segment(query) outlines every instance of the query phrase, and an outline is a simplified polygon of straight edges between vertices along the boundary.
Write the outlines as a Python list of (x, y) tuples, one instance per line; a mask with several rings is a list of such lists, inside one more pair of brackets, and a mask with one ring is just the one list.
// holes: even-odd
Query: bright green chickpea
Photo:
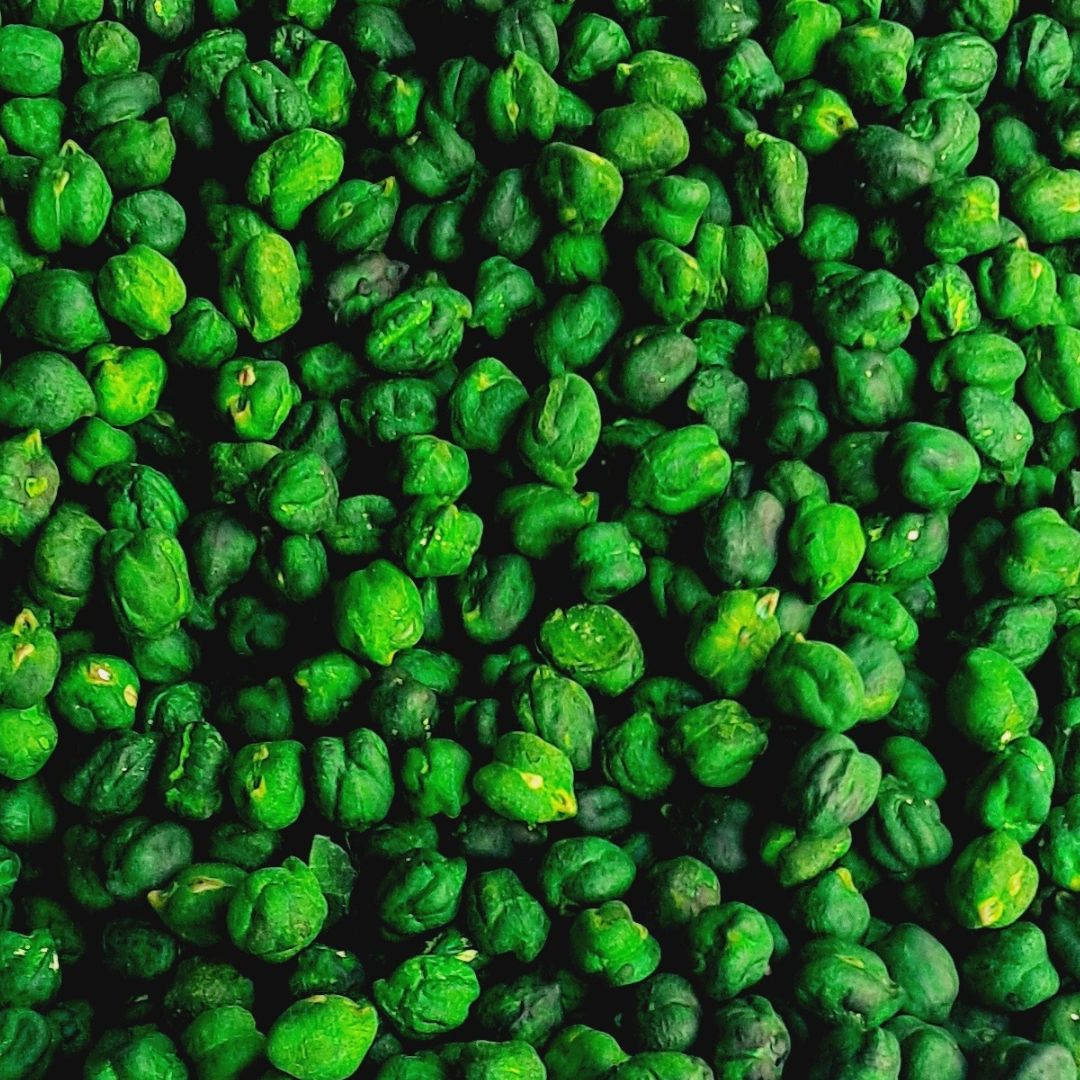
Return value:
[[(151, 121), (136, 117), (125, 116), (114, 123), (107, 124), (93, 139), (89, 147), (90, 152), (99, 163), (114, 192), (119, 195), (158, 187), (166, 183), (171, 176), (177, 153), (177, 142), (169, 117), (163, 116)], [(123, 80), (140, 76), (122, 76)], [(148, 73), (139, 73), (142, 78), (148, 77)]]
[(225, 936), (225, 913), (234, 891), (247, 875), (245, 870), (227, 863), (201, 862), (188, 865), (164, 888), (152, 890), (146, 896), (147, 901), (168, 929), (182, 940), (203, 948), (211, 947), (221, 942)]
[(735, 785), (749, 773), (755, 760), (764, 752), (767, 742), (764, 724), (750, 716), (749, 712), (735, 700), (720, 700), (696, 707), (680, 715), (670, 730), (667, 742), (670, 753), (680, 761), (696, 781), (706, 787), (721, 788)]
[(837, 35), (841, 28), (841, 14), (836, 6), (814, 0), (789, 0), (776, 6), (769, 23), (769, 50), (778, 73), (785, 82), (792, 82), (810, 75), (817, 65), (820, 53)]
[(219, 810), (224, 800), (224, 776), (231, 756), (225, 740), (216, 728), (204, 720), (196, 720), (181, 726), (167, 736), (162, 751), (158, 783), (165, 806), (178, 816), (193, 820), (207, 820)]
[(610, 900), (594, 908), (587, 908), (576, 917), (570, 929), (570, 939), (575, 963), (584, 974), (597, 977), (609, 986), (620, 987), (638, 983), (651, 976), (660, 964), (661, 947), (642, 924), (635, 922), (628, 906), (620, 900)]
[(134, 726), (139, 698), (140, 680), (133, 667), (124, 658), (99, 653), (81, 654), (67, 662), (62, 670), (55, 690), (54, 703), (58, 712), (75, 730), (88, 734), (111, 730), (123, 730)]
[(101, 559), (114, 616), (121, 631), (133, 636), (150, 639), (160, 638), (174, 631), (191, 610), (193, 597), (185, 553), (175, 536), (159, 528), (146, 528), (133, 533), (121, 529), (111, 531), (101, 543)]
[(573, 767), (564, 753), (538, 736), (527, 732), (510, 732), (499, 739), (493, 750), (494, 760), (478, 769), (473, 777), (473, 785), (478, 795), (492, 810), (504, 817), (534, 825), (551, 821), (558, 821), (575, 815), (577, 807), (574, 791)]
[(982, 103), (998, 67), (998, 60), (989, 41), (980, 34), (955, 32), (923, 37), (916, 42), (910, 57), (910, 74), (917, 82), (921, 97), (932, 99), (951, 97), (962, 98), (975, 107)]
[[(779, 100), (776, 107), (774, 124), (778, 135), (794, 145), (809, 158), (821, 156), (831, 150), (851, 131), (857, 128), (858, 124), (850, 103), (840, 91), (810, 78), (794, 84)], [(850, 256), (850, 250), (839, 249), (835, 257), (842, 259)], [(811, 227), (813, 218), (808, 207), (807, 220), (807, 232)], [(799, 237), (800, 248), (813, 241)]]
[(213, 369), (232, 357), (236, 352), (238, 341), (236, 329), (213, 303), (205, 297), (192, 297), (174, 319), (166, 344), (169, 356), (179, 363), (193, 367)]
[(0, 704), (17, 710), (30, 708), (43, 702), (53, 688), (59, 670), (61, 657), (59, 644), (52, 630), (42, 624), (32, 609), (25, 609), (18, 613), (10, 626), (0, 633)]
[(268, 519), (284, 531), (308, 536), (329, 528), (335, 523), (339, 506), (339, 491), (336, 477), (326, 460), (313, 449), (283, 450), (269, 459), (258, 474), (253, 495), (255, 503)]
[(620, 612), (606, 604), (580, 604), (565, 610), (557, 609), (548, 616), (541, 627), (539, 637), (541, 650), (548, 656), (554, 666), (561, 669), (588, 689), (594, 689), (607, 696), (619, 696), (639, 680), (644, 670), (644, 656), (641, 642), (632, 626)]
[(336, 598), (334, 628), (338, 643), (342, 648), (382, 666), (389, 665), (398, 651), (409, 648), (420, 640), (423, 632), (423, 607), (419, 591), (411, 577), (386, 560), (377, 559), (364, 569), (352, 572), (340, 586)]
[(485, 358), (476, 361), (461, 372), (450, 391), (449, 400), (450, 424), (454, 442), (467, 450), (475, 449), (497, 454), (530, 396), (518, 377), (499, 359)]
[[(700, 71), (689, 59), (666, 52), (646, 48), (634, 54), (626, 62), (616, 65), (614, 73), (614, 87), (619, 96), (633, 103), (659, 106), (680, 116), (700, 110), (706, 104), (706, 94)], [(630, 111), (610, 120), (610, 124), (619, 129), (619, 138), (630, 138), (636, 124), (640, 126), (641, 134), (646, 140), (657, 136), (652, 126), (658, 122), (647, 113)]]
[(0, 793), (0, 842), (16, 848), (29, 844), (40, 844), (49, 839), (57, 828), (58, 815), (53, 796), (43, 783), (40, 777), (33, 777), (28, 780), (11, 784)]
[(959, 854), (951, 868), (946, 887), (946, 897), (957, 923), (970, 929), (998, 928), (1010, 925), (1022, 916), (1033, 900), (1038, 886), (1038, 872), (1034, 862), (1025, 855), (1019, 843), (1005, 832), (994, 831), (976, 838)]
[(647, 800), (659, 798), (669, 790), (676, 777), (676, 770), (664, 752), (662, 728), (648, 712), (639, 711), (605, 731), (601, 746), (601, 762), (605, 777), (619, 790), (636, 799)]
[(688, 177), (670, 175), (654, 178), (645, 178), (635, 181), (630, 187), (620, 210), (620, 225), (662, 239), (680, 247), (691, 244), (701, 219), (709, 205), (711, 194), (709, 186), (704, 180)]
[(1080, 891), (1080, 867), (1078, 863), (1080, 832), (1077, 822), (1080, 815), (1080, 797), (1072, 794), (1064, 805), (1056, 806), (1050, 810), (1038, 848), (1039, 863), (1046, 875), (1059, 887), (1073, 892)]
[(635, 258), (638, 273), (639, 291), (644, 301), (661, 321), (680, 326), (693, 321), (702, 313), (708, 300), (709, 282), (697, 259), (665, 239), (651, 238), (638, 247)]
[(469, 484), (470, 473), (467, 453), (458, 445), (432, 435), (406, 436), (398, 445), (400, 457), (399, 471), (402, 494), (415, 497), (428, 496), (451, 501), (459, 497)]
[(970, 816), (986, 827), (1003, 831), (1014, 837), (1022, 844), (1029, 842), (1049, 818), (1054, 784), (1054, 764), (1050, 750), (1035, 737), (1023, 736), (1009, 742), (975, 777), (967, 792), (967, 806)]
[(407, 747), (401, 762), (400, 773), (402, 789), (414, 814), (419, 817), (432, 817), (438, 814), (444, 814), (451, 819), (459, 817), (468, 798), (468, 779), (472, 758), (468, 750), (457, 741), (435, 737), (418, 746)]
[(60, 986), (60, 965), (53, 936), (46, 930), (33, 931), (26, 935), (5, 929), (0, 934), (0, 999), (9, 1007), (30, 1007), (44, 1005), (57, 994)]
[(239, 358), (227, 361), (218, 368), (215, 401), (217, 408), (232, 424), (238, 438), (265, 441), (273, 439), (300, 398), (300, 392), (285, 365), (278, 361)]
[(911, 30), (901, 23), (880, 19), (865, 19), (841, 28), (830, 45), (830, 56), (852, 101), (857, 107), (893, 110), (903, 105), (909, 65), (915, 45), (915, 39)]
[(12, 23), (0, 28), (0, 88), (6, 93), (14, 95), (39, 96), (53, 94), (59, 87), (62, 75), (63, 44), (60, 38), (49, 29), (17, 23)]
[(568, 229), (551, 235), (541, 252), (543, 279), (547, 285), (568, 287), (599, 283), (607, 273), (610, 262), (607, 244), (602, 234), (588, 233), (575, 233)]
[(300, 816), (305, 800), (302, 767), (303, 744), (291, 739), (250, 744), (241, 748), (234, 757), (230, 771), (229, 786), (238, 813), (245, 822), (253, 827), (277, 830), (288, 827)]
[(788, 536), (788, 543), (791, 560), (790, 573), (794, 581), (802, 587), (810, 600), (816, 603), (828, 598), (850, 580), (858, 569), (866, 550), (866, 541), (858, 514), (846, 505), (807, 498), (796, 504)]
[(230, 70), (221, 83), (221, 98), (226, 121), (240, 142), (254, 143), (266, 141), (277, 135), (303, 128), (310, 120), (310, 108), (305, 97), (292, 80), (278, 67), (269, 60), (238, 64)]
[(1057, 294), (1057, 277), (1054, 267), (1042, 255), (1006, 244), (993, 249), (978, 262), (974, 276), (979, 301), (985, 315), (1009, 323), (1020, 333), (1053, 324), (1053, 310)]
[(257, 208), (265, 207), (273, 226), (288, 231), (297, 227), (305, 210), (338, 182), (344, 167), (344, 152), (341, 142), (332, 135), (314, 128), (303, 128), (277, 139), (254, 160), (247, 182), (248, 203)]
[(84, 74), (89, 78), (131, 73), (138, 70), (141, 48), (138, 37), (120, 21), (100, 19), (85, 24), (79, 28), (75, 38), (77, 55)]
[(602, 15), (589, 12), (575, 22), (570, 30), (562, 59), (562, 72), (565, 80), (573, 84), (587, 81), (596, 75), (609, 70), (631, 54), (631, 45), (624, 30), (617, 22)]
[(40, 160), (55, 155), (60, 151), (62, 143), (62, 130), (66, 117), (67, 110), (64, 103), (55, 98), (16, 97), (8, 100), (0, 108), (0, 133), (8, 142), (10, 149)]
[(775, 589), (762, 588), (754, 590), (729, 590), (703, 602), (693, 613), (686, 641), (686, 653), (689, 666), (721, 696), (736, 697), (745, 691), (755, 674), (763, 668), (772, 649), (780, 639), (781, 629), (776, 616), (779, 594)]
[(466, 873), (466, 866), (463, 858), (447, 858), (432, 848), (412, 848), (396, 862), (380, 883), (376, 895), (376, 904), (383, 934), (391, 940), (399, 940), (445, 927), (454, 919), (460, 906)]
[(181, 1034), (181, 1045), (200, 1073), (207, 1075), (234, 1076), (255, 1065), (262, 1057), (266, 1038), (257, 1028), (254, 1016), (240, 1005), (222, 1005), (208, 1009), (193, 1020)]
[(863, 680), (856, 665), (843, 651), (830, 643), (805, 639), (801, 634), (785, 634), (770, 653), (764, 670), (765, 686), (777, 710), (783, 714), (829, 731), (847, 731), (861, 719), (865, 696)]
[(536, 666), (517, 687), (513, 701), (514, 712), (522, 729), (537, 735), (564, 751), (576, 770), (587, 770), (592, 760), (593, 746), (597, 733), (597, 722), (593, 703), (588, 693), (580, 683), (557, 673), (553, 668), (542, 664)]
[(537, 159), (537, 183), (542, 199), (551, 206), (560, 225), (573, 233), (597, 233), (604, 228), (622, 198), (623, 180), (615, 164), (593, 152), (567, 143), (549, 143), (544, 146)]
[(0, 776), (12, 781), (24, 781), (37, 774), (52, 755), (58, 742), (58, 732), (47, 706), (43, 702), (23, 708), (0, 706)]
[(112, 256), (102, 267), (97, 280), (98, 298), (105, 313), (126, 326), (141, 340), (148, 340), (167, 334), (172, 326), (172, 317), (182, 310), (187, 300), (186, 287), (175, 266), (161, 253), (144, 244), (136, 244), (123, 254)]
[(1080, 577), (1080, 534), (1065, 522), (1057, 511), (1050, 507), (1039, 507), (1019, 513), (1009, 525), (1002, 542), (998, 563), (998, 570), (1002, 583), (1009, 592), (1023, 597), (1052, 596), (1076, 584)]
[(374, 983), (373, 992), (376, 1003), (395, 1029), (407, 1038), (425, 1040), (453, 1031), (466, 1021), (471, 1007), (481, 993), (477, 977), (469, 965), (454, 957), (435, 955), (420, 955), (405, 960), (389, 976)]
[(552, 375), (556, 376), (590, 367), (597, 361), (618, 330), (624, 316), (623, 307), (615, 293), (605, 285), (589, 284), (579, 292), (569, 293), (559, 297), (537, 321), (533, 337), (534, 348), (541, 363)]
[(268, 963), (281, 963), (296, 955), (316, 938), (327, 917), (327, 903), (315, 874), (301, 860), (290, 856), (280, 865), (253, 870), (233, 891), (225, 914), (229, 937), (238, 948)]
[(113, 426), (122, 428), (130, 426), (145, 418), (156, 408), (167, 379), (167, 369), (164, 359), (156, 350), (146, 347), (132, 347), (103, 344), (91, 348), (86, 353), (85, 370), (96, 400), (98, 417)]
[(133, 463), (137, 455), (137, 443), (129, 432), (115, 427), (95, 416), (91, 416), (74, 431), (65, 465), (68, 475), (78, 484), (91, 484), (103, 472), (113, 466)]
[(401, 200), (400, 186), (394, 177), (387, 177), (381, 181), (373, 181), (354, 179), (343, 181), (321, 197), (314, 210), (314, 227), (321, 240), (331, 244), (340, 254), (372, 252), (382, 249), (391, 231)]
[(222, 275), (221, 292), (222, 310), (237, 327), (247, 330), (256, 342), (262, 343), (276, 339), (296, 325), (302, 314), (301, 297), (303, 282), (296, 251), (286, 238), (275, 232), (261, 231), (240, 244)]
[(631, 104), (602, 109), (597, 119), (597, 137), (600, 154), (614, 165), (624, 177), (653, 172), (666, 172), (680, 165), (689, 154), (689, 138), (685, 125), (676, 111), (664, 104), (657, 104), (650, 100), (639, 100)]
[(637, 869), (631, 858), (617, 845), (602, 837), (584, 836), (558, 840), (545, 851), (538, 873), (539, 884), (547, 905), (562, 914), (568, 914), (581, 908), (621, 898), (634, 882)]
[(374, 1006), (364, 999), (356, 1000), (337, 994), (321, 994), (305, 998), (290, 1005), (276, 1020), (268, 1033), (266, 1053), (271, 1064), (299, 1080), (347, 1080), (362, 1063), (375, 1039), (379, 1021)]
[(368, 360), (379, 371), (391, 374), (421, 374), (437, 369), (451, 360), (462, 343), (466, 320), (472, 315), (472, 306), (467, 297), (445, 284), (415, 285), (376, 309), (365, 342), (365, 352)]
[(754, 130), (745, 136), (745, 149), (738, 162), (735, 183), (735, 193), (746, 221), (754, 230), (767, 250), (772, 250), (784, 239), (798, 236), (804, 226), (804, 211), (808, 174), (807, 160), (800, 149), (793, 144)]
[(479, 547), (483, 533), (483, 521), (478, 515), (453, 503), (445, 503), (436, 497), (428, 496), (415, 499), (400, 516), (395, 536), (395, 545), (406, 571), (415, 579), (456, 576), (466, 573)]
[(345, 711), (371, 673), (345, 653), (335, 651), (326, 653), (303, 662), (293, 670), (292, 681), (299, 691), (299, 708), (307, 722), (318, 727), (331, 726)]
[(934, 257), (944, 262), (957, 262), (995, 247), (1001, 241), (1000, 194), (998, 183), (990, 177), (964, 177), (942, 182), (933, 188), (925, 208), (924, 243)]
[(871, 916), (869, 904), (856, 886), (849, 870), (844, 867), (831, 869), (813, 881), (800, 886), (795, 893), (791, 916), (802, 932), (816, 936), (826, 935), (852, 941), (860, 941), (867, 932)]
[(1080, 399), (1080, 391), (1067, 358), (1078, 341), (1077, 332), (1072, 326), (1055, 326), (1038, 329), (1024, 339), (1023, 349), (1027, 362), (1027, 367), (1022, 376), (1021, 387), (1026, 403), (1037, 421), (1052, 422), (1073, 409), (1073, 401)]
[(496, 504), (496, 514), (508, 526), (514, 547), (525, 557), (543, 559), (571, 539), (585, 525), (596, 521), (599, 510), (599, 497), (596, 492), (579, 493), (537, 483), (516, 485), (502, 492)]
[(525, 52), (514, 51), (504, 66), (493, 71), (488, 84), (486, 98), (486, 113), (492, 133), (499, 142), (512, 143), (526, 135), (541, 143), (548, 143), (554, 134), (559, 101), (559, 87), (540, 62)]
[(939, 263), (927, 265), (915, 274), (916, 291), (920, 302), (920, 322), (928, 341), (936, 342), (975, 330), (981, 322), (982, 316), (978, 306), (975, 286), (970, 277), (962, 267), (952, 264)]
[(725, 491), (731, 478), (731, 458), (720, 444), (716, 431), (705, 424), (693, 424), (657, 435), (640, 449), (628, 480), (628, 494), (634, 505), (644, 505), (661, 513), (673, 515), (687, 513)]
[(903, 344), (909, 334), (912, 322), (918, 312), (918, 299), (912, 287), (888, 270), (863, 271), (846, 263), (819, 263), (816, 273), (818, 284), (813, 296), (814, 315), (824, 334), (835, 344), (846, 347), (876, 348), (888, 352)]
[(979, 646), (964, 654), (947, 685), (946, 696), (950, 717), (957, 728), (967, 739), (986, 750), (1000, 750), (1013, 739), (1026, 734), (1035, 722), (1038, 706), (1035, 690), (1026, 677), (1015, 664), (996, 650)]
[(607, 1033), (575, 1023), (556, 1033), (545, 1048), (544, 1061), (549, 1080), (598, 1080), (611, 1074), (612, 1069), (630, 1058), (622, 1051), (614, 1037)]
[(859, 224), (857, 218), (845, 208), (829, 203), (815, 203), (806, 208), (805, 227), (798, 240), (800, 254), (810, 262), (829, 261), (848, 261), (854, 253), (859, 238)]
[(482, 328), (492, 339), (500, 339), (505, 336), (513, 323), (539, 309), (544, 299), (530, 270), (497, 254), (483, 261), (478, 269), (473, 300), (473, 312), (468, 325), (473, 328)]
[(56, 153), (42, 161), (35, 174), (29, 190), (26, 223), (31, 240), (43, 251), (56, 254), (64, 244), (87, 248), (98, 239), (105, 227), (113, 201), (112, 191), (99, 163), (72, 141), (67, 141)]
[(367, 828), (383, 820), (388, 814), (395, 787), (388, 751), (385, 743), (377, 733), (367, 728), (357, 728), (343, 738), (323, 737), (315, 740), (310, 749), (310, 767), (315, 805), (323, 816), (340, 827), (351, 829)]
[(541, 480), (566, 488), (573, 488), (578, 471), (586, 465), (599, 441), (601, 421), (599, 404), (593, 387), (581, 376), (569, 374), (554, 377), (531, 398), (524, 412), (518, 440), (519, 449), (528, 466)]

